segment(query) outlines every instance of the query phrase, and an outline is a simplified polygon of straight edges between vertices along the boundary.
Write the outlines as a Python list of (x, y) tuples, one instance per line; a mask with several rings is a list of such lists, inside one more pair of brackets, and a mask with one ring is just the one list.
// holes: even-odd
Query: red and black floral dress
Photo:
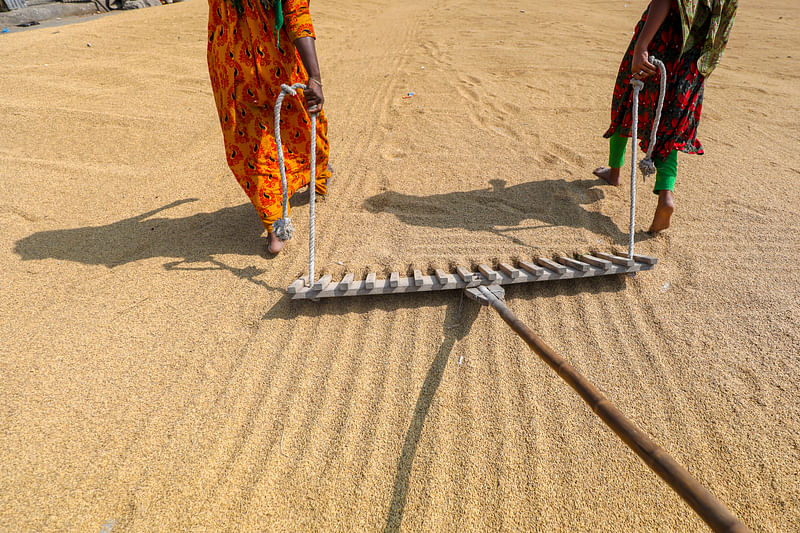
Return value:
[[(698, 71), (697, 60), (701, 57), (703, 42), (699, 39), (697, 44), (682, 54), (683, 41), (681, 19), (677, 6), (674, 2), (667, 16), (648, 47), (649, 54), (659, 59), (665, 64), (667, 75), (665, 100), (653, 155), (664, 160), (673, 150), (703, 155), (702, 145), (696, 137), (702, 109), (705, 77)], [(611, 114), (611, 125), (603, 137), (610, 138), (616, 130), (623, 137), (631, 137), (632, 113), (631, 109), (633, 88), (630, 84), (631, 66), (635, 44), (648, 16), (649, 7), (636, 27), (633, 38), (620, 66), (613, 94)], [(660, 72), (645, 79), (639, 102), (639, 124), (638, 133), (642, 150), (648, 150), (652, 125), (658, 101), (660, 78)], [(704, 28), (698, 28), (701, 34), (705, 33)]]

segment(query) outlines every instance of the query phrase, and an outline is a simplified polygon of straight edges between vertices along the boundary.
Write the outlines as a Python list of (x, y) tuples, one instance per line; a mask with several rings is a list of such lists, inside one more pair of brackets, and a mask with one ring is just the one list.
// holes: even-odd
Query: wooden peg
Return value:
[(331, 282), (332, 276), (329, 274), (327, 274), (322, 277), (313, 285), (312, 289), (316, 291), (320, 291), (324, 289)]
[(537, 266), (532, 263), (525, 261), (519, 261), (518, 263), (520, 267), (534, 276), (538, 277), (544, 275), (545, 270)]
[(456, 269), (457, 273), (462, 280), (467, 283), (474, 281), (474, 273), (462, 266), (458, 266)]
[(435, 269), (435, 276), (439, 284), (443, 286), (443, 288), (447, 288), (456, 284), (455, 278), (450, 274), (445, 273), (445, 271), (441, 269)]
[(627, 267), (630, 267), (634, 265), (634, 261), (626, 257), (617, 256), (617, 255), (600, 252), (593, 254), (598, 258), (610, 261), (615, 264)]
[(536, 259), (536, 263), (547, 269), (560, 274), (566, 274), (568, 269), (564, 266), (553, 261), (549, 259), (540, 257)]
[(603, 259), (598, 258), (591, 255), (583, 254), (580, 257), (582, 261), (604, 270), (608, 270), (614, 265), (611, 261)]
[(290, 285), (287, 290), (290, 295), (293, 295), (306, 286), (306, 277), (299, 278)]
[(650, 265), (654, 265), (656, 264), (658, 260), (657, 258), (644, 255), (634, 254), (633, 259), (638, 262), (643, 263)]
[(506, 263), (499, 263), (499, 268), (502, 272), (512, 279), (516, 279), (520, 277), (521, 273), (519, 270)]
[(483, 264), (479, 264), (477, 268), (483, 276), (487, 278), (490, 281), (496, 281), (500, 275), (487, 265)]
[(349, 290), (353, 282), (354, 274), (348, 272), (339, 283), (338, 288), (345, 291)]
[(589, 271), (591, 267), (589, 264), (576, 260), (572, 259), (568, 257), (561, 256), (557, 258), (558, 262), (562, 264), (583, 272)]

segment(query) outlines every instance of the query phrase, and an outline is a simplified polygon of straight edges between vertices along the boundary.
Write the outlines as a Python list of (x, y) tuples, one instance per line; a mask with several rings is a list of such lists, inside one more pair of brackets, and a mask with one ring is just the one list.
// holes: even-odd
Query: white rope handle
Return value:
[(640, 80), (632, 78), (630, 82), (633, 86), (632, 105), (632, 118), (631, 139), (632, 149), (631, 180), (630, 218), (629, 227), (628, 254), (628, 258), (632, 260), (634, 253), (634, 244), (636, 200), (636, 156), (638, 129), (638, 107), (639, 93), (645, 84)]
[(316, 186), (316, 141), (317, 119), (317, 113), (311, 114), (311, 134), (310, 157), (309, 205), (309, 277), (308, 286), (311, 287), (315, 281), (315, 208)]
[[(630, 83), (633, 87), (632, 106), (631, 149), (632, 154), (631, 161), (631, 193), (628, 250), (628, 258), (632, 259), (634, 254), (635, 232), (636, 190), (636, 176), (637, 166), (636, 161), (638, 129), (639, 125), (638, 118), (639, 95), (644, 83), (640, 80), (631, 77)], [(646, 156), (638, 165), (644, 176), (651, 175), (657, 171), (652, 160), (652, 155), (657, 139), (657, 133), (660, 123), (666, 88), (666, 69), (663, 62), (651, 56), (650, 61), (660, 69), (660, 88), (655, 120), (651, 130), (650, 140)]]
[(657, 139), (657, 133), (660, 123), (663, 105), (666, 89), (666, 69), (664, 63), (654, 57), (650, 57), (650, 61), (659, 68), (660, 74), (660, 81), (659, 98), (654, 123), (651, 131), (650, 142), (646, 153), (646, 157), (639, 163), (639, 167), (643, 174), (643, 177), (654, 174), (656, 169), (652, 159), (652, 155)]
[[(287, 94), (295, 96), (297, 89), (307, 90), (307, 86), (301, 83), (297, 83), (291, 86), (281, 84), (281, 91), (277, 99), (274, 112), (275, 120), (275, 140), (277, 148), (283, 198), (282, 204), (283, 216), (272, 225), (277, 237), (284, 242), (293, 238), (294, 229), (288, 214), (288, 190), (281, 136), (281, 129), (280, 118), (283, 101)], [(311, 118), (310, 174), (309, 193), (309, 208), (310, 212), (309, 235), (309, 271), (308, 286), (314, 285), (315, 277), (315, 227), (316, 145), (317, 113), (312, 113)]]

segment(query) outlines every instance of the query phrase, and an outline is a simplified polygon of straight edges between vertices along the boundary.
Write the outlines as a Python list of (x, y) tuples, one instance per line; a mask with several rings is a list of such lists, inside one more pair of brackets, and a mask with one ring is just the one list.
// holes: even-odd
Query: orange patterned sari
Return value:
[[(280, 31), (280, 48), (276, 43), (274, 12), (271, 8), (265, 11), (259, 0), (243, 0), (244, 11), (240, 14), (229, 0), (209, 0), (209, 37), (207, 55), (210, 77), (223, 134), (228, 163), (234, 175), (254, 205), (266, 229), (272, 232), (272, 224), (282, 216), (282, 192), (275, 140), (273, 108), (282, 84), (306, 83), (308, 75), (292, 42), (301, 37), (315, 37), (307, 0), (283, 0), (285, 25)], [(297, 97), (286, 96), (281, 115), (281, 131), (289, 197), (310, 182), (310, 119), (299, 92)], [(316, 155), (316, 192), (325, 195), (327, 179), (331, 176), (328, 167), (329, 149), (326, 118), (321, 112), (318, 117)]]

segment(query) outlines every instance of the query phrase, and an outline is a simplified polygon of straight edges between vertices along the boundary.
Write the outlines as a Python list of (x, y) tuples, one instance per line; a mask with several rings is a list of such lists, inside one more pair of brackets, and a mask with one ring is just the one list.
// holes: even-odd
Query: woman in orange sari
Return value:
[(282, 84), (305, 83), (309, 88), (295, 97), (287, 95), (281, 115), (283, 149), (289, 198), (299, 189), (310, 184), (310, 114), (318, 113), (316, 152), (316, 193), (323, 195), (327, 192), (329, 147), (327, 136), (327, 122), (322, 110), (324, 99), (320, 74), (315, 48), (315, 35), (309, 11), (309, 0), (209, 0), (209, 35), (207, 56), (211, 81), (223, 134), (228, 163), (235, 177), (255, 207), (268, 233), (267, 248), (270, 253), (279, 253), (285, 244), (274, 233), (272, 224), (282, 216), (282, 190), (275, 139), (273, 107)]

